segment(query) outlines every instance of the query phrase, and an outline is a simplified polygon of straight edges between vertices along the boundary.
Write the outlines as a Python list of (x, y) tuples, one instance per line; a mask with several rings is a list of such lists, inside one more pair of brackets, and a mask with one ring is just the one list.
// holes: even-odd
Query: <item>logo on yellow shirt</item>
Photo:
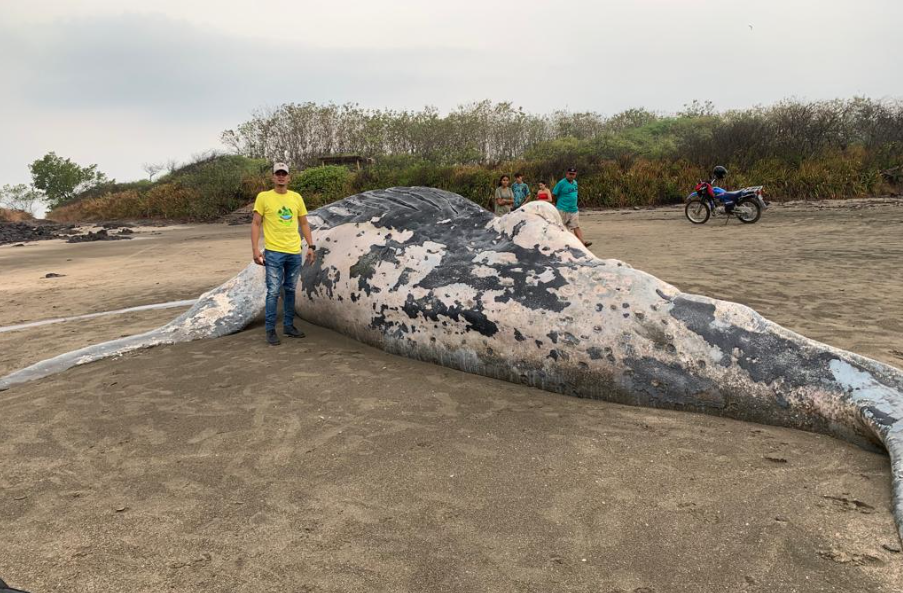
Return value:
[(283, 206), (277, 213), (282, 224), (286, 225), (290, 225), (293, 217), (291, 210), (284, 206)]

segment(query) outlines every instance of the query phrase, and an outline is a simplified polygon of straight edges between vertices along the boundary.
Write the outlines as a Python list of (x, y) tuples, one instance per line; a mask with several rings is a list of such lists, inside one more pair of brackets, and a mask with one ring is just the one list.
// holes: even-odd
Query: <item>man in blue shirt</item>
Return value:
[(563, 224), (577, 236), (584, 246), (588, 247), (593, 243), (590, 241), (585, 241), (581, 230), (579, 226), (579, 216), (577, 203), (578, 199), (578, 186), (576, 178), (577, 171), (576, 168), (568, 168), (564, 179), (560, 180), (551, 191), (556, 201), (556, 206), (562, 219)]
[(514, 209), (518, 208), (527, 201), (529, 200), (530, 192), (528, 185), (523, 182), (523, 173), (515, 173), (515, 182), (511, 187), (514, 197)]

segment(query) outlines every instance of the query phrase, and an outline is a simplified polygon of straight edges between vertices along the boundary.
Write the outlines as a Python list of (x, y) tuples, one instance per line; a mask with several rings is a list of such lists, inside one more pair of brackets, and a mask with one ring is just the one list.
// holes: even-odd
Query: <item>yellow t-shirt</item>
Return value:
[(307, 215), (307, 210), (302, 197), (299, 193), (289, 190), (284, 194), (280, 194), (273, 190), (258, 193), (254, 206), (254, 211), (260, 214), (263, 220), (263, 230), (265, 250), (295, 254), (301, 252), (301, 238), (298, 225), (299, 217)]

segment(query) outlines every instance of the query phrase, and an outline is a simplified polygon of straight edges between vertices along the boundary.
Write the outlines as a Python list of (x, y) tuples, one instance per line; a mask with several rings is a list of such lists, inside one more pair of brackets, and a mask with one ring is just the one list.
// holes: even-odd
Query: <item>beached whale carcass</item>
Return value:
[[(618, 261), (598, 259), (562, 226), (555, 209), (546, 203), (531, 203), (499, 219), (456, 194), (425, 188), (395, 188), (358, 194), (312, 212), (309, 217), (317, 246), (317, 262), (303, 268), (297, 303), (301, 317), (394, 353), (552, 391), (634, 405), (689, 410), (825, 433), (870, 448), (884, 446), (890, 455), (893, 474), (894, 516), (900, 530), (903, 522), (903, 372), (887, 365), (819, 343), (774, 324), (743, 305), (682, 293), (673, 286)], [(0, 380), (0, 387), (66, 367), (143, 346), (220, 335), (241, 329), (263, 310), (263, 270), (252, 264), (234, 280), (202, 296), (193, 309), (162, 329), (61, 356)]]

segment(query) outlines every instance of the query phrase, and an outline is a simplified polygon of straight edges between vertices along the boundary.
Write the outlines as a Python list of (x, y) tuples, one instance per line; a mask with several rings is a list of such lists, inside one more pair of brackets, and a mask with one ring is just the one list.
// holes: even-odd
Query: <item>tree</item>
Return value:
[(36, 216), (43, 210), (42, 205), (46, 200), (46, 196), (39, 190), (34, 187), (23, 184), (5, 185), (0, 190), (0, 206), (11, 209), (24, 211)]
[(47, 202), (51, 208), (56, 208), (72, 200), (77, 194), (107, 181), (106, 176), (97, 170), (97, 165), (93, 164), (87, 167), (82, 167), (67, 158), (57, 156), (54, 152), (50, 152), (41, 159), (34, 161), (30, 166), (33, 179), (33, 186), (46, 194)]
[(142, 167), (144, 171), (148, 174), (148, 180), (153, 182), (153, 177), (166, 168), (164, 164), (144, 163)]
[(708, 100), (701, 102), (697, 99), (693, 99), (691, 103), (685, 104), (683, 109), (676, 114), (680, 117), (696, 118), (711, 117), (717, 113), (713, 102)]

